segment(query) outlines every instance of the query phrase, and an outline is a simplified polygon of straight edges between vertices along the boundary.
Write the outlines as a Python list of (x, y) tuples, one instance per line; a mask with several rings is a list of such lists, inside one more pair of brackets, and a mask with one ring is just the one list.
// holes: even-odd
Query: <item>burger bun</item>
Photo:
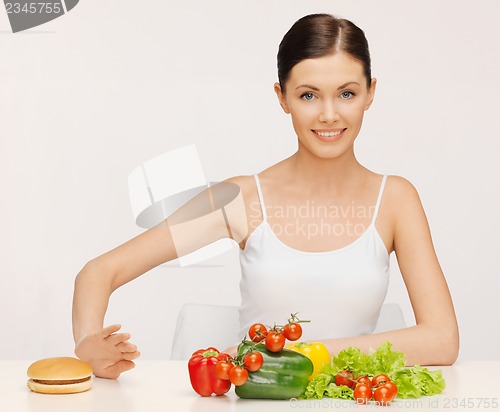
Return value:
[(44, 384), (36, 382), (30, 378), (27, 383), (28, 388), (33, 392), (49, 394), (68, 394), (75, 393), (84, 392), (90, 389), (92, 385), (92, 379), (83, 382), (77, 383), (59, 385), (51, 384)]
[(92, 367), (87, 363), (75, 358), (67, 357), (57, 357), (53, 358), (48, 358), (37, 361), (30, 365), (27, 371), (29, 379), (27, 383), (28, 388), (34, 392), (50, 394), (66, 394), (83, 392), (89, 390), (92, 385)]

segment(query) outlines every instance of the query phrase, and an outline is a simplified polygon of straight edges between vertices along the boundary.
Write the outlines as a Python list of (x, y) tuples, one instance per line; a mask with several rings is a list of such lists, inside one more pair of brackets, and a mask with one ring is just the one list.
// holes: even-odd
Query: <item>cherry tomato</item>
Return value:
[(371, 386), (371, 380), (367, 375), (363, 375), (355, 378), (355, 381), (360, 384), (365, 384), (369, 386)]
[(383, 383), (379, 384), (379, 387), (385, 387), (389, 388), (390, 392), (390, 394), (394, 399), (397, 395), (398, 391), (398, 389), (395, 383), (391, 381), (390, 381)]
[(232, 356), (227, 353), (225, 353), (221, 352), (218, 357), (219, 361), (225, 361), (231, 358), (231, 357)]
[(336, 386), (340, 386), (344, 385), (349, 387), (352, 388), (356, 385), (356, 381), (354, 381), (353, 373), (352, 372), (347, 370), (343, 370), (343, 371), (338, 372), (335, 379)]
[(243, 360), (245, 368), (250, 372), (254, 372), (260, 369), (263, 364), (264, 360), (262, 354), (259, 352), (253, 352), (244, 356)]
[(391, 381), (388, 375), (384, 374), (380, 374), (373, 377), (371, 382), (371, 386), (376, 387), (382, 382), (387, 382)]
[(228, 380), (229, 378), (229, 373), (231, 369), (235, 366), (231, 363), (224, 360), (222, 360), (217, 363), (215, 367), (215, 371), (216, 375), (219, 379)]
[(292, 322), (284, 326), (284, 334), (285, 338), (291, 341), (295, 341), (299, 339), (302, 335), (302, 328), (300, 324), (298, 323)]
[(273, 331), (272, 331), (267, 334), (267, 335), (265, 343), (268, 350), (272, 352), (278, 352), (282, 350), (285, 344), (285, 337), (282, 333)]
[(377, 405), (381, 405), (385, 406), (390, 405), (390, 403), (394, 398), (392, 391), (387, 387), (383, 385), (381, 386), (376, 388), (373, 395), (374, 399), (377, 404)]
[(266, 326), (260, 323), (257, 323), (252, 325), (249, 329), (248, 333), (250, 340), (255, 342), (259, 342), (265, 339), (268, 333)]
[(369, 384), (359, 383), (358, 383), (354, 389), (354, 394), (353, 392), (354, 400), (355, 400), (357, 404), (365, 404), (369, 402), (371, 400), (372, 396), (372, 390)]
[(248, 371), (244, 368), (240, 366), (233, 366), (229, 372), (229, 378), (230, 382), (236, 386), (240, 386), (244, 384), (247, 381), (248, 377)]

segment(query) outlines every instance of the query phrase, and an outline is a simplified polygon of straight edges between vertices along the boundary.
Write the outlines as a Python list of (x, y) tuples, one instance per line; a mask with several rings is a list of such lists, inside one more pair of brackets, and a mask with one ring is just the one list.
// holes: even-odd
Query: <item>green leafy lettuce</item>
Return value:
[(416, 398), (424, 395), (429, 396), (441, 393), (445, 387), (445, 382), (441, 370), (431, 371), (426, 368), (417, 365), (410, 368), (406, 368), (398, 371), (391, 377), (394, 381), (398, 388), (398, 397), (403, 398)]
[(353, 399), (353, 390), (345, 386), (336, 386), (335, 377), (338, 372), (345, 369), (350, 370), (355, 376), (366, 375), (374, 376), (381, 373), (385, 373), (394, 381), (398, 388), (398, 397), (403, 398), (435, 395), (441, 393), (446, 386), (440, 370), (432, 371), (418, 365), (407, 368), (403, 352), (394, 351), (390, 342), (384, 342), (374, 351), (369, 354), (362, 352), (359, 348), (351, 347), (343, 350), (333, 357), (330, 364), (325, 365), (320, 374), (316, 375), (308, 385), (301, 398), (308, 399), (320, 399), (324, 396), (345, 399)]

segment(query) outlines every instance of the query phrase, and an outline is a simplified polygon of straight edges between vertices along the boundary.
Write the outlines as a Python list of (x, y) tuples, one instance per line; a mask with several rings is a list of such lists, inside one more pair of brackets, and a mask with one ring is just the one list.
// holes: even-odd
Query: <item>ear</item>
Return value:
[(281, 88), (281, 86), (277, 81), (274, 85), (274, 90), (278, 98), (280, 104), (282, 108), (286, 114), (290, 114), (290, 111), (287, 104), (286, 97)]
[(373, 101), (375, 93), (377, 81), (377, 79), (372, 77), (370, 86), (368, 90), (367, 102), (365, 106), (365, 110), (368, 110), (370, 107)]

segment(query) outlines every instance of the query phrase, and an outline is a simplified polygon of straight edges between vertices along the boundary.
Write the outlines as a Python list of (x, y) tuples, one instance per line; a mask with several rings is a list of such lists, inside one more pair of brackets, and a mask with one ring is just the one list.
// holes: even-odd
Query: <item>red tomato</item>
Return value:
[(355, 400), (357, 404), (365, 404), (369, 402), (371, 400), (372, 396), (372, 390), (369, 384), (359, 383), (355, 386), (354, 393), (353, 392), (354, 400)]
[(248, 333), (250, 340), (255, 342), (259, 342), (265, 339), (267, 335), (268, 332), (266, 326), (260, 323), (257, 323), (252, 325), (249, 329)]
[(363, 375), (355, 378), (355, 381), (360, 384), (365, 384), (369, 386), (371, 386), (371, 380), (367, 375)]
[(217, 362), (215, 369), (216, 376), (220, 379), (227, 380), (229, 379), (229, 373), (231, 369), (235, 366), (231, 363), (224, 360)]
[(229, 372), (229, 376), (230, 382), (236, 386), (240, 386), (244, 384), (247, 381), (248, 377), (248, 371), (244, 368), (240, 366), (234, 366)]
[(272, 331), (267, 334), (266, 341), (265, 343), (268, 350), (272, 352), (278, 352), (282, 350), (285, 344), (285, 338), (283, 334), (278, 332)]
[(389, 381), (379, 385), (380, 388), (381, 386), (389, 388), (390, 392), (391, 390), (390, 395), (392, 395), (392, 399), (393, 398), (397, 397), (398, 389), (395, 383), (391, 381)]
[(219, 360), (226, 360), (230, 358), (232, 358), (230, 357), (232, 356), (227, 353), (221, 352), (218, 357)]
[(259, 352), (253, 352), (244, 356), (243, 360), (245, 368), (250, 372), (254, 372), (260, 369), (263, 364), (264, 360), (262, 354)]
[(379, 385), (380, 383), (385, 382), (389, 382), (390, 380), (389, 376), (385, 374), (380, 374), (373, 377), (371, 382), (371, 386), (375, 387)]
[(302, 335), (302, 328), (300, 324), (298, 323), (292, 322), (294, 323), (288, 323), (288, 324), (284, 326), (284, 334), (285, 338), (291, 341), (295, 341), (299, 339)]
[(390, 405), (390, 403), (394, 398), (392, 391), (387, 387), (383, 385), (381, 386), (376, 388), (374, 392), (374, 399), (377, 405), (381, 405), (385, 406)]
[(352, 388), (356, 385), (356, 381), (354, 381), (353, 373), (352, 372), (347, 370), (343, 370), (343, 371), (338, 372), (335, 379), (336, 386), (340, 386), (344, 385), (349, 387)]

